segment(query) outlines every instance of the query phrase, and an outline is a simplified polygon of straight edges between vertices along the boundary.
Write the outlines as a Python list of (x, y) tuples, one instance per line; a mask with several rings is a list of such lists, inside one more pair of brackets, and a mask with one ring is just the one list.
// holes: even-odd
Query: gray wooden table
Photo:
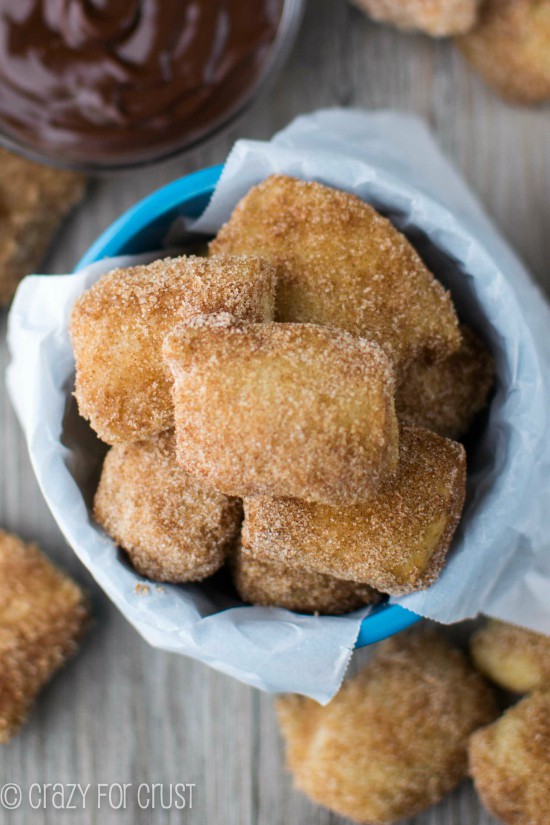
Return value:
[[(89, 825), (189, 822), (193, 825), (332, 825), (343, 821), (313, 805), (295, 790), (283, 767), (283, 756), (274, 718), (272, 699), (190, 660), (155, 651), (143, 642), (101, 593), (67, 547), (41, 499), (18, 426), (4, 391), (0, 391), (0, 525), (40, 544), (89, 588), (94, 597), (95, 623), (79, 657), (46, 689), (22, 734), (13, 743), (0, 749), (0, 785), (12, 781), (27, 790), (32, 783), (90, 783), (92, 787), (85, 810), (32, 810), (27, 802), (10, 814), (0, 809), (0, 823), (53, 823), (68, 821)], [(548, 107), (537, 110), (511, 108), (494, 96), (464, 63), (451, 44), (402, 34), (371, 24), (343, 0), (310, 0), (305, 22), (292, 58), (269, 95), (228, 133), (187, 156), (152, 169), (93, 182), (87, 202), (64, 227), (44, 271), (68, 272), (95, 236), (123, 210), (156, 187), (184, 173), (223, 160), (236, 137), (266, 138), (298, 114), (328, 105), (389, 108), (416, 112), (426, 118), (442, 145), (540, 282), (550, 287), (550, 129)], [(195, 783), (192, 809), (164, 809), (140, 810), (131, 798), (126, 810), (97, 809), (98, 783), (155, 783)], [(482, 811), (469, 784), (465, 784), (446, 801), (413, 821), (418, 825), (487, 825), (493, 821)], [(6, 364), (5, 314), (0, 317), (0, 372)]]

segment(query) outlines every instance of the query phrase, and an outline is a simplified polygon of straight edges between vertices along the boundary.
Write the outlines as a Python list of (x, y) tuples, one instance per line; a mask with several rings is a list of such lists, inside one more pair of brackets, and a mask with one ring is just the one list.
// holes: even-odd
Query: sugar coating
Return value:
[(234, 253), (257, 254), (276, 264), (278, 276), (276, 321), (307, 322), (336, 327), (374, 341), (384, 347), (399, 369), (421, 356), (430, 361), (443, 359), (459, 348), (460, 340), (457, 319), (450, 296), (431, 274), (407, 239), (371, 207), (355, 196), (315, 183), (275, 174), (251, 190), (236, 207), (229, 221), (210, 245), (211, 253)]
[(13, 736), (24, 721), (39, 691), (76, 651), (78, 641), (89, 618), (87, 602), (80, 588), (49, 561), (35, 545), (22, 542), (18, 537), (0, 531), (0, 742), (5, 743)]
[(244, 499), (245, 520), (243, 525), (242, 542), (248, 553), (258, 558), (307, 568), (312, 571), (370, 585), (383, 593), (402, 594), (424, 589), (433, 583), (441, 571), (447, 551), (460, 518), (465, 496), (466, 456), (462, 446), (423, 429), (402, 425), (400, 439), (399, 462), (395, 475), (383, 481), (370, 501), (353, 507), (335, 507), (312, 504), (290, 498), (253, 497)]
[(439, 37), (462, 34), (470, 30), (476, 21), (481, 0), (353, 0), (357, 5), (368, 13), (374, 20), (390, 24), (404, 30), (418, 30), (432, 36)]
[(519, 693), (523, 693), (548, 686), (550, 689), (550, 637), (509, 624), (491, 619), (487, 624), (472, 635), (470, 642), (471, 655), (476, 666), (482, 673), (502, 688)]
[(312, 501), (354, 502), (366, 499), (397, 463), (398, 431), (393, 402), (394, 383), (392, 366), (382, 349), (375, 344), (334, 329), (307, 324), (266, 323), (249, 325), (226, 314), (196, 318), (191, 325), (182, 325), (167, 337), (163, 351), (173, 373), (178, 460), (186, 471), (228, 495), (289, 495)]
[(550, 780), (550, 692), (547, 687), (544, 692), (535, 692), (510, 709), (494, 723), (476, 732), (471, 739), (469, 752), (470, 772), (482, 802), (489, 812), (507, 825), (548, 825), (549, 820)]
[(460, 349), (444, 361), (436, 364), (427, 364), (423, 361), (414, 362), (405, 372), (398, 385), (396, 395), (396, 408), (399, 419), (407, 423), (425, 427), (446, 437), (456, 439), (461, 437), (469, 430), (476, 414), (485, 407), (494, 382), (494, 360), (484, 344), (469, 327), (461, 325), (462, 343)]
[(333, 615), (343, 614), (380, 601), (381, 595), (367, 585), (363, 585), (337, 579), (334, 577), (312, 572), (300, 567), (290, 566), (283, 563), (259, 560), (248, 554), (241, 547), (237, 547), (231, 558), (231, 572), (237, 590), (243, 601), (256, 605), (275, 606), (302, 613)]
[(37, 164), (0, 148), (0, 224), (2, 240), (0, 247), (0, 305), (6, 304), (11, 298), (20, 280), (38, 268), (62, 220), (84, 195), (86, 182), (83, 176), (72, 172), (59, 170)]
[(104, 276), (77, 300), (72, 311), (70, 331), (76, 359), (76, 395), (81, 415), (88, 419), (100, 438), (110, 444), (131, 442), (148, 438), (173, 426), (172, 380), (162, 361), (162, 343), (166, 334), (178, 324), (202, 312), (228, 311), (245, 320), (261, 322), (272, 318), (276, 273), (271, 265), (256, 258), (241, 256), (221, 256), (209, 259), (194, 257), (167, 258), (147, 265), (115, 270)]
[(239, 529), (241, 518), (241, 504), (209, 488), (185, 473), (176, 461), (174, 433), (170, 432), (158, 435), (147, 441), (112, 447), (106, 456), (94, 504), (94, 517), (128, 554), (136, 571), (153, 580), (171, 582), (199, 581), (216, 572), (223, 564), (229, 548)]
[(435, 632), (401, 633), (376, 647), (374, 656), (357, 676), (346, 681), (337, 695), (324, 708), (309, 698), (291, 695), (278, 700), (277, 709), (280, 728), (286, 743), (287, 764), (294, 776), (295, 785), (316, 802), (339, 814), (363, 823), (389, 823), (414, 816), (444, 797), (466, 774), (468, 737), (473, 731), (495, 718), (496, 710), (492, 691), (468, 664), (466, 658)]
[(550, 99), (550, 0), (483, 0), (479, 22), (472, 31), (456, 40), (459, 48), (470, 63), (499, 94), (510, 101), (526, 105), (542, 103)]

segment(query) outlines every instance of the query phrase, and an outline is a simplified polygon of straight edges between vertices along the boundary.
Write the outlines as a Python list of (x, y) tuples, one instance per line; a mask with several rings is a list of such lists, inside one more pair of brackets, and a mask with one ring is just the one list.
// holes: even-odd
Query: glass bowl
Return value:
[(268, 88), (282, 68), (295, 41), (304, 12), (305, 0), (283, 0), (281, 16), (277, 32), (269, 53), (261, 69), (246, 91), (230, 106), (197, 135), (183, 134), (168, 145), (164, 145), (156, 148), (151, 147), (142, 153), (133, 152), (125, 158), (118, 155), (112, 159), (73, 160), (65, 156), (63, 146), (57, 151), (41, 150), (22, 138), (16, 136), (0, 123), (0, 145), (33, 161), (89, 174), (96, 174), (122, 171), (134, 168), (140, 168), (178, 155), (203, 144), (222, 132), (236, 121)]

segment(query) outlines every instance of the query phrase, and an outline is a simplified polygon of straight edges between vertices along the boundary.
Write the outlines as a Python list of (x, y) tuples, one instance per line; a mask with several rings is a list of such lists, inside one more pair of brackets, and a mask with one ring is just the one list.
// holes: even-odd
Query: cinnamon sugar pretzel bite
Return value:
[(462, 446), (423, 429), (403, 425), (401, 429), (399, 463), (396, 473), (382, 482), (373, 497), (365, 503), (348, 507), (338, 507), (309, 503), (292, 498), (252, 497), (244, 499), (243, 546), (249, 554), (263, 560), (305, 567), (311, 571), (370, 585), (383, 593), (402, 594), (426, 588), (438, 578), (461, 514), (465, 495), (466, 457)]
[(306, 324), (265, 323), (248, 325), (224, 314), (198, 317), (188, 325), (181, 325), (165, 340), (164, 355), (173, 375), (178, 460), (186, 471), (228, 495), (289, 495), (312, 501), (338, 503), (362, 501), (369, 497), (385, 477), (396, 468), (398, 447), (398, 431), (393, 402), (394, 384), (392, 366), (380, 346), (335, 329)]
[(307, 182), (283, 175), (274, 175), (252, 188), (236, 207), (230, 219), (210, 245), (211, 253), (256, 254), (272, 262), (277, 268), (278, 278), (276, 320), (309, 323), (336, 327), (376, 342), (386, 350), (399, 370), (417, 358), (440, 361), (458, 349), (461, 340), (457, 319), (450, 296), (428, 270), (408, 240), (385, 218), (356, 196), (313, 182)]
[(173, 426), (172, 381), (162, 359), (162, 343), (166, 334), (179, 323), (203, 312), (227, 311), (248, 321), (263, 321), (272, 318), (275, 282), (275, 274), (271, 265), (256, 258), (220, 256), (208, 259), (196, 257), (167, 258), (147, 265), (115, 270), (104, 276), (77, 300), (72, 311), (70, 330), (76, 359), (76, 396), (81, 415), (88, 419), (100, 438), (110, 444), (132, 442), (148, 438)]

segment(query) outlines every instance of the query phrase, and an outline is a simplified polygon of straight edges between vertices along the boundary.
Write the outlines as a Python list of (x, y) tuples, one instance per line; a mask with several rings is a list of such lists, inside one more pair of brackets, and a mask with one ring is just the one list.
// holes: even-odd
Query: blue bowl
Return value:
[[(80, 269), (107, 257), (130, 254), (138, 254), (161, 249), (168, 229), (177, 217), (197, 218), (207, 206), (222, 172), (223, 165), (217, 165), (183, 177), (157, 190), (136, 204), (124, 213), (99, 236), (78, 263), (76, 269)], [(420, 616), (397, 605), (382, 604), (373, 609), (370, 615), (363, 620), (355, 647), (366, 646), (398, 633), (420, 620)]]

